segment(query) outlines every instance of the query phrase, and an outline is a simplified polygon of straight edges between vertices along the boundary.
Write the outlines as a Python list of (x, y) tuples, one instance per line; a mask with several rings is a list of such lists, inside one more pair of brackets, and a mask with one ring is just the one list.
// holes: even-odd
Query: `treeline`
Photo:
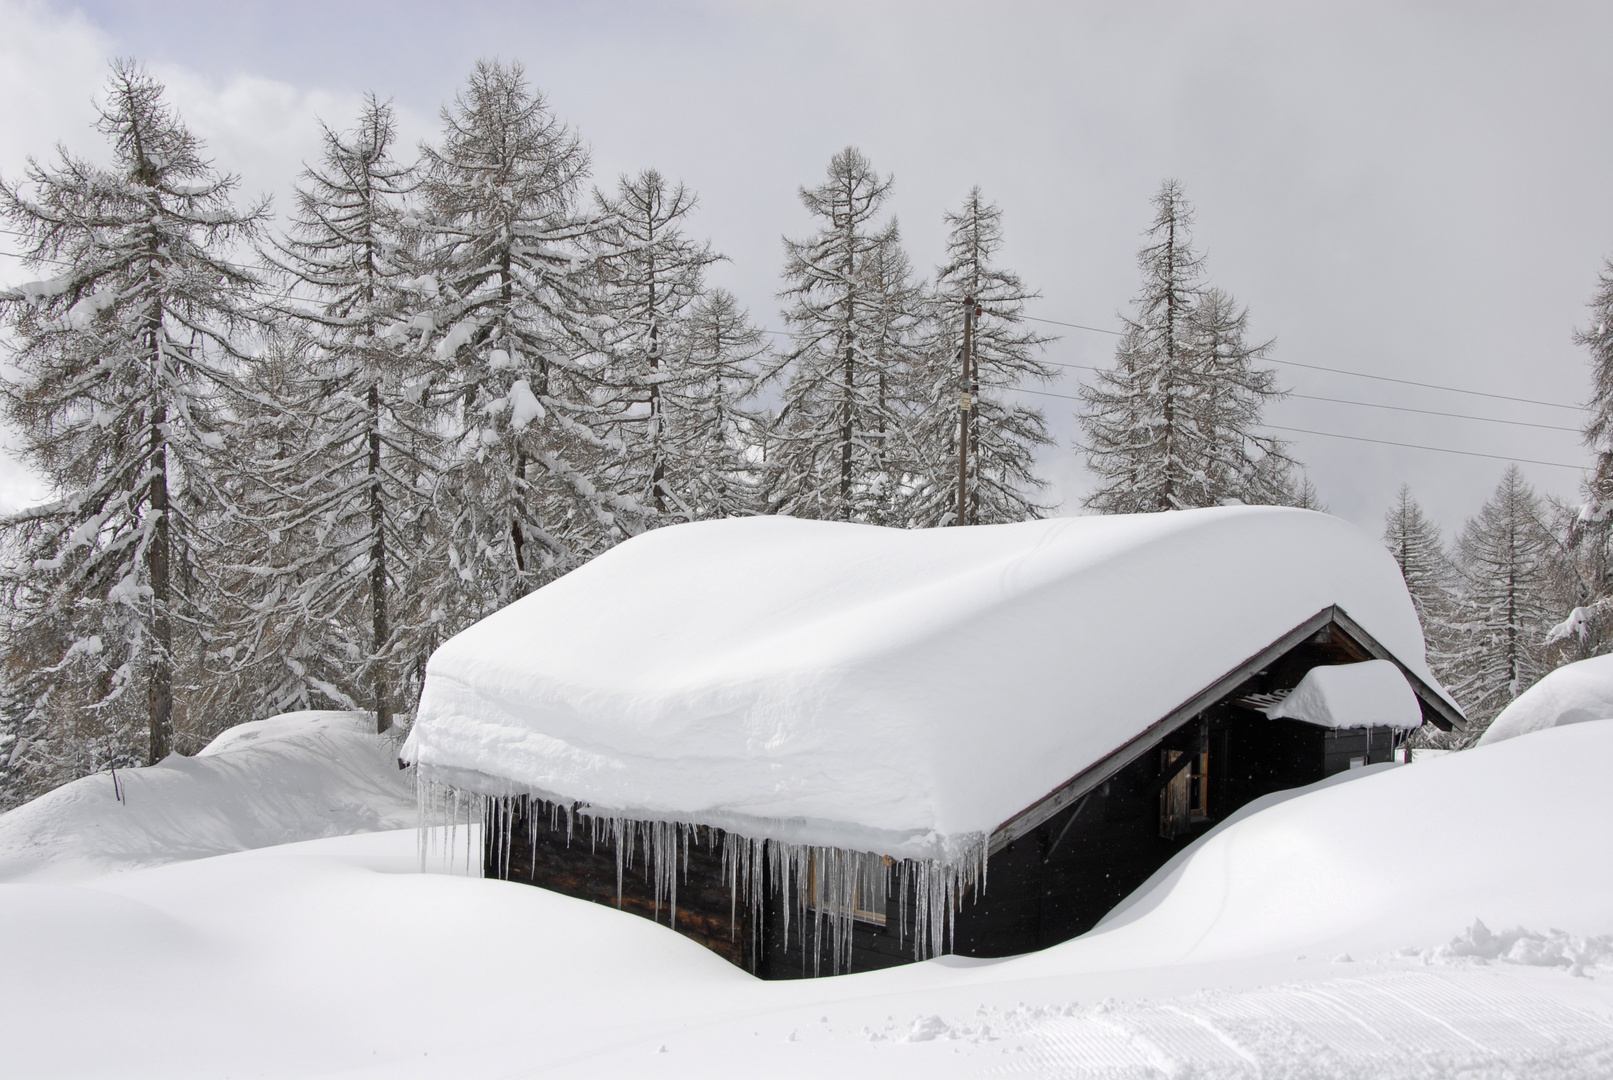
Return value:
[(113, 150), (105, 168), (66, 152), (0, 184), (0, 210), (42, 279), (0, 296), (9, 366), (3, 410), (23, 458), (52, 488), (52, 500), (5, 520), (0, 576), (0, 806), (88, 772), (192, 752), (227, 725), (291, 708), (327, 706), (373, 710), (381, 731), (413, 708), (428, 655), (445, 637), (632, 535), (668, 522), (771, 512), (909, 527), (948, 525), (956, 512), (959, 336), (966, 297), (979, 304), (970, 517), (983, 524), (1041, 515), (1033, 454), (1050, 442), (1042, 412), (1005, 400), (1014, 385), (1053, 378), (1036, 354), (1047, 339), (1020, 324), (1028, 288), (998, 261), (1002, 214), (975, 189), (947, 219), (947, 260), (928, 281), (915, 274), (885, 204), (891, 184), (854, 148), (834, 156), (822, 183), (800, 191), (816, 229), (786, 241), (782, 296), (787, 332), (775, 341), (706, 273), (723, 256), (688, 231), (696, 196), (652, 169), (595, 188), (586, 147), (512, 63), (482, 62), (441, 116), (441, 135), (415, 152), (398, 144), (391, 107), (370, 97), (351, 128), (323, 130), (323, 153), (301, 176), (281, 233), (272, 229), (268, 202), (241, 202), (236, 178), (216, 168), (144, 70), (115, 63), (97, 126)]
[[(241, 203), (236, 178), (216, 168), (142, 68), (115, 63), (97, 126), (113, 150), (105, 168), (65, 152), (0, 185), (0, 210), (41, 279), (0, 295), (7, 370), (0, 406), (22, 457), (51, 486), (52, 498), (0, 522), (0, 810), (78, 775), (193, 751), (228, 725), (299, 707), (367, 709), (382, 732), (413, 711), (429, 654), (447, 636), (643, 530), (682, 521), (762, 512), (913, 528), (956, 523), (960, 433), (970, 439), (967, 522), (1013, 522), (1045, 514), (1034, 457), (1051, 442), (1044, 416), (1012, 393), (1056, 377), (1022, 308), (1038, 294), (999, 262), (1003, 215), (976, 188), (946, 217), (946, 259), (927, 280), (914, 271), (886, 205), (892, 183), (851, 147), (834, 156), (822, 182), (799, 191), (815, 229), (784, 241), (782, 333), (768, 332), (706, 273), (723, 256), (689, 231), (696, 196), (652, 169), (595, 187), (585, 146), (513, 64), (482, 62), (441, 116), (440, 136), (415, 150), (399, 146), (391, 107), (370, 96), (349, 129), (326, 128), (278, 231), (265, 202)], [(1112, 364), (1083, 387), (1078, 446), (1097, 478), (1086, 507), (1106, 514), (1259, 502), (1324, 509), (1287, 445), (1262, 428), (1263, 407), (1283, 396), (1242, 307), (1208, 282), (1183, 191), (1167, 180), (1138, 259), (1142, 282)], [(1613, 269), (1586, 334), (1598, 381), (1587, 436), (1599, 459), (1585, 508), (1541, 502), (1514, 471), (1449, 549), (1404, 490), (1385, 531), (1423, 619), (1435, 670), (1481, 723), (1552, 665), (1609, 648), (1613, 606)], [(972, 378), (963, 382), (959, 350), (966, 311), (974, 311)]]

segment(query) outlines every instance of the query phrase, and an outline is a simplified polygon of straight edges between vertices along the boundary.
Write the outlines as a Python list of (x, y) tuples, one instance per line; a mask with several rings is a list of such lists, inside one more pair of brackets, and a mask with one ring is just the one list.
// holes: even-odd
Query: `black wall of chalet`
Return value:
[[(1299, 646), (1058, 814), (989, 857), (986, 889), (964, 899), (950, 951), (972, 957), (1002, 957), (1044, 948), (1084, 933), (1174, 855), (1235, 810), (1266, 794), (1310, 784), (1353, 765), (1393, 760), (1395, 737), (1390, 729), (1332, 731), (1297, 721), (1271, 719), (1234, 703), (1242, 696), (1293, 687), (1311, 666), (1366, 659), (1352, 643), (1325, 631)], [(719, 830), (702, 830), (705, 839), (690, 849), (686, 874), (679, 874), (676, 922), (664, 901), (658, 905), (641, 860), (623, 874), (619, 906), (681, 932), (763, 978), (791, 978), (836, 972), (828, 928), (815, 937), (809, 911), (808, 922), (770, 886), (760, 913), (733, 902), (722, 867)], [(483, 872), (613, 906), (618, 904), (615, 854), (607, 841), (594, 848), (582, 828), (569, 837), (541, 806), (534, 821), (528, 804), (520, 803), (505, 844), (500, 830), (488, 829)], [(1161, 792), (1166, 750), (1208, 753), (1208, 814), (1172, 838), (1161, 835)], [(891, 892), (885, 924), (853, 923), (850, 973), (894, 966), (915, 959), (911, 896), (905, 923), (900, 920), (901, 900)]]

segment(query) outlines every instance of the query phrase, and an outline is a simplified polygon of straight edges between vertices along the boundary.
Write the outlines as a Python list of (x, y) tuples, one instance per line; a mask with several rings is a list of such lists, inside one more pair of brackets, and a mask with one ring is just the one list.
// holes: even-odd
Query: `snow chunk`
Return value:
[(660, 528), (634, 538), (450, 639), (430, 659), (419, 716), (403, 754), (439, 779), (493, 793), (523, 790), (639, 817), (713, 825), (744, 834), (915, 858), (949, 858), (974, 849), (997, 825), (1094, 763), (1317, 612), (1337, 604), (1431, 687), (1416, 616), (1395, 562), (1373, 538), (1337, 518), (1295, 509), (1262, 507), (1060, 519), (959, 529), (903, 530), (768, 516)]
[(1318, 667), (1309, 671), (1286, 698), (1265, 710), (1269, 718), (1290, 718), (1329, 728), (1389, 727), (1411, 729), (1422, 725), (1421, 711), (1415, 693), (1398, 667), (1384, 659), (1358, 663)]
[(1613, 656), (1601, 656), (1569, 664), (1550, 672), (1511, 702), (1494, 720), (1478, 741), (1478, 745), (1487, 745), (1548, 728), (1613, 717)]
[(436, 359), (443, 361), (451, 359), (459, 349), (470, 342), (479, 327), (475, 319), (465, 319), (455, 324), (438, 343), (435, 350)]
[(41, 281), (25, 282), (15, 290), (31, 303), (63, 294), (72, 286), (74, 279), (71, 275)]
[(116, 291), (102, 288), (78, 300), (67, 312), (67, 323), (73, 330), (87, 330), (102, 311), (110, 309), (116, 302)]
[(546, 414), (543, 407), (531, 390), (526, 379), (515, 380), (510, 390), (509, 399), (511, 407), (511, 427), (518, 432), (534, 420), (542, 420)]

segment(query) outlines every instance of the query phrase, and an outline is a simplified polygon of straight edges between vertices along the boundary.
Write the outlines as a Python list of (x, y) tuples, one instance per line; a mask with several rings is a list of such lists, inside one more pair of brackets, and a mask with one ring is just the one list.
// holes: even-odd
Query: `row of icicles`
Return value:
[[(861, 918), (879, 922), (890, 916), (884, 901), (892, 887), (897, 900), (895, 916), (899, 947), (906, 947), (909, 921), (914, 959), (921, 960), (949, 952), (957, 913), (966, 894), (985, 887), (986, 851), (983, 843), (959, 861), (896, 859), (875, 853), (744, 836), (714, 827), (674, 821), (644, 820), (526, 795), (483, 796), (421, 778), (419, 784), (422, 865), (433, 854), (457, 863), (462, 853), (469, 870), (475, 855), (485, 855), (484, 873), (509, 879), (515, 839), (523, 834), (529, 853), (535, 848), (540, 828), (564, 833), (567, 846), (586, 841), (592, 852), (607, 844), (614, 854), (618, 908), (626, 874), (638, 870), (651, 887), (656, 920), (665, 906), (671, 925), (676, 926), (678, 881), (687, 878), (690, 851), (698, 846), (721, 852), (722, 877), (730, 892), (730, 935), (738, 935), (741, 901), (759, 917), (769, 892), (785, 901), (779, 905), (784, 945), (789, 947), (792, 917), (804, 962), (810, 956), (815, 976), (826, 951), (835, 974), (850, 967), (854, 924)], [(761, 956), (763, 918), (750, 918), (751, 957)], [(481, 845), (472, 837), (477, 824), (485, 827)], [(536, 878), (535, 858), (529, 873)]]

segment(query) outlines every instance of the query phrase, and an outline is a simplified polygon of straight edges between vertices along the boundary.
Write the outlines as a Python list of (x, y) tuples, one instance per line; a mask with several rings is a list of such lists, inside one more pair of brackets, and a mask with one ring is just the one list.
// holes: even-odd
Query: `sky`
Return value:
[[(512, 58), (591, 147), (598, 184), (652, 165), (700, 194), (694, 228), (730, 258), (712, 273), (766, 326), (777, 327), (781, 237), (811, 230), (797, 190), (820, 181), (833, 152), (854, 144), (895, 181), (890, 205), (916, 267), (933, 268), (946, 238), (942, 215), (976, 185), (1004, 210), (1004, 262), (1042, 294), (1029, 314), (1104, 329), (1116, 328), (1139, 284), (1135, 258), (1161, 180), (1176, 177), (1197, 209), (1194, 240), (1207, 259), (1208, 279), (1244, 304), (1293, 396), (1267, 410), (1332, 511), (1374, 532), (1402, 482), (1450, 534), (1479, 509), (1512, 459), (1542, 493), (1573, 500), (1590, 457), (1577, 435), (1589, 389), (1587, 357), (1573, 341), (1613, 239), (1613, 70), (1603, 55), (1613, 28), (1609, 4), (1359, 3), (658, 3), (91, 2), (0, 3), (0, 177), (15, 181), (29, 155), (48, 157), (57, 142), (91, 158), (105, 152), (90, 127), (111, 56), (143, 60), (222, 168), (241, 174), (243, 192), (286, 206), (301, 163), (317, 154), (318, 124), (349, 125), (365, 90), (393, 99), (407, 142), (434, 138), (439, 113), (479, 57)], [(1076, 400), (1037, 395), (1058, 441), (1039, 458), (1051, 500), (1076, 513), (1092, 480), (1074, 446)], [(1114, 336), (1046, 325), (1062, 335), (1045, 356), (1060, 365), (1109, 364)], [(0, 506), (16, 506), (45, 493), (10, 458), (0, 460)], [(0, 285), (41, 276), (0, 254)], [(1070, 366), (1048, 393), (1074, 395), (1085, 370)]]

